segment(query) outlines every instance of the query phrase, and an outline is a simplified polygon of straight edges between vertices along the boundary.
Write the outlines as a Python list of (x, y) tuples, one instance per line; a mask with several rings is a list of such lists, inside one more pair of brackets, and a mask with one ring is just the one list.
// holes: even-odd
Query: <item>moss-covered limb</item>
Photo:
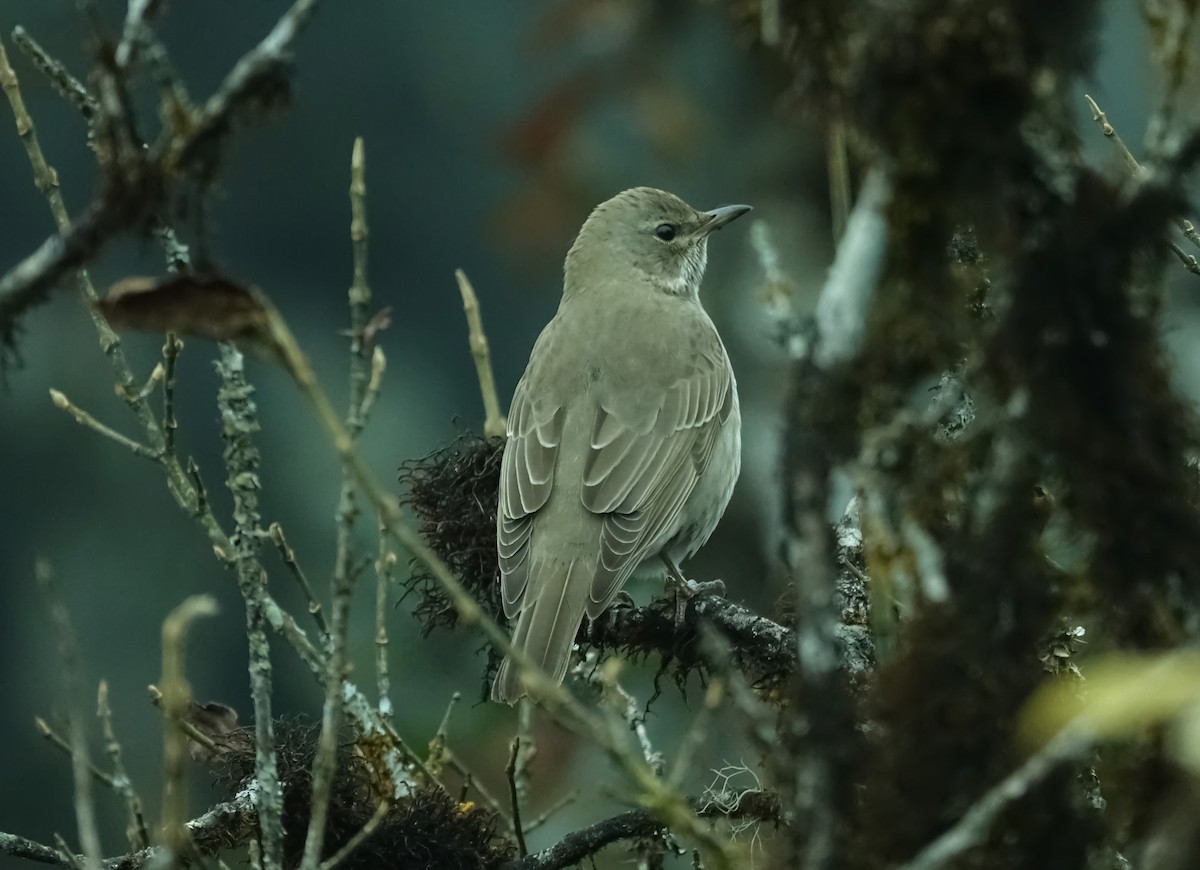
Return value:
[[(1105, 563), (1104, 607), (1117, 621), (1149, 621), (1196, 536), (1184, 497), (1194, 481), (1181, 458), (1191, 438), (1163, 381), (1161, 361), (1152, 337), (1133, 355), (1113, 351), (1120, 339), (1110, 326), (1129, 311), (1130, 258), (1154, 259), (1146, 236), (1160, 234), (1170, 211), (1141, 206), (1114, 220), (1114, 203), (1080, 196), (1087, 186), (1066, 112), (1073, 75), (1086, 68), (1098, 3), (1079, 0), (1044, 8), (1027, 2), (945, 3), (918, 0), (884, 3), (779, 3), (781, 44), (798, 85), (797, 100), (826, 124), (845, 120), (861, 153), (891, 170), (894, 186), (888, 220), (891, 248), (861, 358), (848, 370), (793, 395), (790, 411), (824, 439), (801, 446), (829, 450), (835, 462), (857, 455), (876, 497), (864, 501), (864, 531), (874, 587), (903, 568), (923, 583), (937, 575), (944, 582), (899, 623), (895, 651), (866, 697), (871, 724), (860, 768), (842, 768), (861, 787), (862, 809), (848, 818), (851, 866), (876, 867), (907, 859), (949, 825), (952, 816), (1017, 766), (1007, 742), (1015, 711), (1040, 674), (1030, 658), (1062, 605), (1062, 580), (1046, 570), (1038, 545), (1045, 518), (1031, 503), (1041, 477), (1063, 465), (1074, 469), (1069, 488), (1090, 487), (1092, 515), (1080, 528), (1099, 529), (1110, 550), (1091, 564)], [(1096, 818), (1076, 812), (1074, 771), (1055, 771), (999, 818), (995, 834), (972, 851), (973, 867), (1017, 866), (1035, 860), (1065, 866), (1085, 856)], [(967, 389), (987, 408), (986, 426), (937, 444), (922, 420), (902, 418), (914, 389), (969, 358)], [(991, 317), (973, 314), (976, 294), (945, 256), (946, 245), (963, 225), (973, 226), (989, 252)], [(1143, 543), (1160, 551), (1141, 566), (1108, 558), (1113, 548), (1135, 553)], [(1117, 503), (1102, 507), (1101, 492), (1126, 487)], [(937, 757), (913, 750), (938, 735)], [(848, 735), (828, 734), (827, 751), (847, 744)], [(861, 453), (837, 440), (864, 435)], [(1174, 594), (1183, 599), (1196, 585), (1185, 578)], [(1143, 531), (1148, 512), (1159, 521), (1149, 537)], [(1073, 493), (1062, 509), (1080, 519)], [(1099, 325), (1102, 346), (1084, 350)], [(1139, 578), (1132, 603), (1127, 578)], [(1122, 520), (1137, 515), (1133, 535)]]
[[(562, 870), (579, 864), (612, 843), (659, 834), (664, 830), (661, 822), (645, 810), (633, 810), (591, 825), (567, 835), (556, 844), (502, 866), (501, 870)], [(769, 792), (750, 791), (735, 795), (712, 794), (699, 798), (691, 798), (690, 802), (700, 815), (705, 818), (750, 819), (766, 822), (780, 822), (782, 810), (777, 796)]]
[[(495, 543), (495, 510), (503, 441), (465, 435), (423, 458), (405, 463), (401, 470), (404, 503), (418, 516), (420, 533), (492, 618), (504, 619), (499, 600)], [(782, 623), (720, 596), (704, 595), (688, 604), (684, 625), (677, 626), (665, 601), (638, 608), (617, 603), (601, 618), (580, 630), (579, 641), (594, 645), (602, 651), (615, 650), (634, 655), (659, 653), (678, 679), (704, 663), (697, 644), (699, 624), (709, 622), (734, 643), (734, 662), (755, 683), (775, 683), (792, 675), (797, 657), (794, 632), (786, 624), (798, 610), (790, 604), (790, 616)], [(840, 668), (858, 676), (869, 670), (873, 657), (869, 632), (861, 531), (856, 516), (847, 519), (836, 543), (835, 588), (835, 640)], [(458, 625), (458, 614), (440, 583), (419, 563), (414, 563), (409, 587), (415, 594), (414, 612), (425, 631)]]
[(222, 345), (217, 369), (222, 381), (218, 394), (228, 486), (234, 501), (234, 533), (231, 539), (232, 555), (245, 605), (251, 690), (255, 716), (256, 774), (260, 829), (264, 870), (282, 870), (282, 793), (275, 754), (274, 727), (272, 717), (272, 670), (267, 629), (265, 592), (266, 576), (257, 558), (263, 533), (258, 508), (258, 476), (259, 454), (252, 438), (259, 428), (252, 386), (245, 380), (242, 354), (230, 345)]
[[(222, 851), (245, 844), (257, 831), (257, 815), (252, 794), (248, 789), (240, 792), (231, 800), (216, 804), (200, 816), (187, 822), (186, 826), (195, 849), (201, 856), (213, 856)], [(52, 847), (14, 835), (0, 832), (0, 853), (38, 863), (70, 868), (83, 861), (83, 856), (67, 855)], [(125, 855), (105, 859), (102, 863), (103, 870), (141, 870), (163, 860), (165, 848), (157, 846), (133, 851)]]

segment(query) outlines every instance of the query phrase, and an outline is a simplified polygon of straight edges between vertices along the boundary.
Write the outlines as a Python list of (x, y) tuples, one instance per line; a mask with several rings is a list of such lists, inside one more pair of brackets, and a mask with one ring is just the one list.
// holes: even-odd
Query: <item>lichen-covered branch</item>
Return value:
[(257, 795), (264, 870), (282, 870), (282, 792), (275, 753), (274, 726), (272, 715), (272, 670), (268, 637), (265, 593), (266, 575), (258, 561), (258, 553), (263, 535), (258, 508), (258, 452), (252, 438), (259, 428), (252, 388), (245, 379), (242, 354), (230, 345), (223, 345), (217, 368), (222, 380), (217, 402), (221, 412), (228, 489), (233, 494), (235, 531), (230, 540), (239, 585), (245, 604), (251, 690), (254, 703)]

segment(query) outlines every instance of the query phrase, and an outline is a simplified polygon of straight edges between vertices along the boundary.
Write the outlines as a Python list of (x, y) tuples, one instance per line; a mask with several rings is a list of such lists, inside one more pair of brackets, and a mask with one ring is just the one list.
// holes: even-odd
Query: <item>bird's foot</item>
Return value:
[(687, 579), (673, 562), (664, 557), (667, 567), (666, 587), (668, 592), (673, 592), (675, 596), (675, 623), (677, 627), (682, 625), (685, 620), (687, 605), (690, 599), (698, 595), (709, 594), (724, 595), (726, 590), (725, 584), (720, 580), (698, 582)]

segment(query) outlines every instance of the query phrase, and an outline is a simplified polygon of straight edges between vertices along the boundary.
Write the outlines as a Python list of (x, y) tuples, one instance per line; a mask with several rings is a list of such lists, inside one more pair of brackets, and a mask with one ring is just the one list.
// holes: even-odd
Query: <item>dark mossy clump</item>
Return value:
[[(515, 847), (497, 831), (497, 814), (475, 803), (461, 803), (438, 785), (424, 785), (393, 801), (373, 833), (338, 865), (346, 870), (491, 870), (514, 857)], [(320, 727), (293, 721), (276, 722), (276, 750), (280, 781), (283, 786), (284, 867), (291, 870), (299, 865), (304, 848), (312, 802), (312, 769)], [(322, 859), (332, 856), (370, 821), (381, 801), (380, 781), (363, 755), (350, 742), (339, 748), (336, 772), (331, 792)], [(255, 761), (252, 729), (245, 729), (245, 740), (236, 741), (240, 749), (222, 754), (212, 765), (218, 781), (230, 798), (253, 779)]]
[[(495, 529), (500, 469), (504, 445), (503, 438), (487, 439), (469, 432), (423, 458), (407, 461), (400, 468), (399, 479), (405, 491), (400, 501), (411, 509), (419, 520), (419, 533), (494, 620), (506, 624), (500, 594)], [(437, 627), (453, 628), (458, 622), (458, 614), (440, 583), (415, 559), (407, 587), (419, 598), (413, 612), (427, 633)]]
[[(928, 605), (906, 627), (896, 656), (881, 667), (874, 691), (865, 700), (862, 712), (871, 725), (865, 741), (864, 778), (854, 866), (875, 869), (907, 860), (959, 820), (971, 803), (1019, 766), (1023, 759), (1013, 738), (1020, 708), (1045, 675), (1036, 653), (1057, 626), (1063, 592), (1037, 546), (1045, 514), (1029, 493), (1035, 488), (1032, 463), (1018, 453), (988, 470), (977, 487), (968, 487), (963, 532), (946, 540), (946, 571), (953, 598), (943, 605)], [(1098, 842), (1102, 818), (1080, 802), (1076, 768), (1067, 764), (997, 819), (987, 844), (969, 854), (960, 866), (978, 868), (1039, 866), (1084, 867), (1090, 846)]]
[(987, 351), (1000, 392), (1029, 397), (1020, 427), (1064, 484), (1059, 504), (1096, 540), (1088, 576), (1097, 589), (1101, 614), (1118, 642), (1147, 647), (1180, 642), (1185, 634), (1164, 606), (1173, 587), (1182, 587), (1194, 613), (1200, 556), (1200, 516), (1195, 503), (1195, 472), (1186, 464), (1198, 441), (1194, 412), (1174, 394), (1155, 321), (1131, 292), (1138, 260), (1145, 252), (1165, 250), (1167, 222), (1180, 206), (1173, 193), (1147, 186), (1131, 199), (1093, 174), (1081, 173), (1072, 199), (1047, 216), (1049, 230), (1020, 266), (1008, 306)]

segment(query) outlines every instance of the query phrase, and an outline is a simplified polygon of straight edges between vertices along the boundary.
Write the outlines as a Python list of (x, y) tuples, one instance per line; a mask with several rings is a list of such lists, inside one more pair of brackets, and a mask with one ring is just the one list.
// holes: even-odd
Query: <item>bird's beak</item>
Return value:
[(752, 210), (752, 206), (741, 204), (723, 206), (703, 213), (707, 219), (702, 226), (702, 231), (707, 234), (717, 230), (739, 217)]

